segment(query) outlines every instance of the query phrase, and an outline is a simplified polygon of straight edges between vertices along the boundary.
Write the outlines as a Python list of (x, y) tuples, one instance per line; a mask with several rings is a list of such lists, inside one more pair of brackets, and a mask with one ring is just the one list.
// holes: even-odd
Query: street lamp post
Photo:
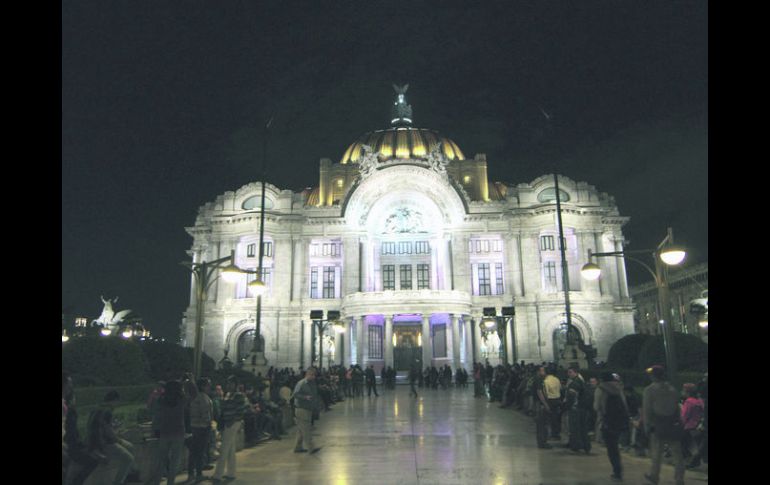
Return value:
[[(220, 258), (213, 261), (197, 263), (193, 262), (185, 262), (179, 263), (192, 271), (196, 281), (196, 314), (193, 374), (196, 380), (201, 377), (201, 368), (203, 335), (205, 304), (210, 287), (217, 278), (212, 278), (214, 272), (220, 269), (226, 280), (236, 278), (242, 273), (252, 274), (258, 272), (238, 268), (234, 263), (234, 249), (229, 256)], [(260, 274), (250, 285), (255, 291), (264, 286), (260, 280)]]
[[(261, 188), (260, 203), (259, 251), (258, 256), (258, 261), (257, 280), (263, 280), (264, 239), (265, 205), (265, 194), (266, 184), (265, 180), (267, 163), (266, 164), (269, 129), (273, 120), (272, 116), (264, 126), (262, 158)], [(253, 346), (253, 352), (255, 355), (255, 359), (261, 365), (266, 365), (264, 358), (264, 348), (262, 347), (261, 328), (261, 314), (262, 292), (258, 292), (256, 296), (256, 314), (255, 318), (256, 328), (256, 334)]]
[[(311, 320), (317, 330), (319, 342), (319, 370), (322, 369), (323, 353), (323, 335), (330, 325), (334, 327), (336, 331), (340, 333), (344, 332), (344, 327), (339, 323), (340, 312), (331, 310), (327, 312), (327, 319), (323, 319), (323, 310), (311, 310), (310, 315)], [(314, 360), (311, 355), (311, 362)]]
[[(588, 263), (582, 267), (581, 273), (584, 278), (594, 280), (598, 278), (601, 271), (599, 267), (591, 261), (591, 257), (622, 257), (636, 262), (643, 266), (653, 277), (658, 291), (659, 322), (662, 326), (667, 369), (672, 382), (676, 385), (677, 375), (677, 364), (673, 332), (671, 325), (671, 310), (666, 268), (662, 263), (669, 265), (679, 265), (685, 257), (685, 251), (680, 247), (674, 245), (672, 228), (668, 228), (667, 235), (658, 245), (655, 250), (641, 250), (606, 252), (593, 253), (589, 248), (588, 253)], [(655, 266), (654, 270), (646, 263), (631, 255), (636, 254), (649, 254), (652, 253)]]

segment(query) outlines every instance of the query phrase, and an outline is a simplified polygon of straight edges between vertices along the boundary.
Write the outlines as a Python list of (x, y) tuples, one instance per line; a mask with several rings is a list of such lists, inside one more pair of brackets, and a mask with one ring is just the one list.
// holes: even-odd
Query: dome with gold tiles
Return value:
[(379, 155), (380, 160), (397, 159), (410, 159), (425, 158), (440, 142), (442, 146), (442, 152), (450, 161), (457, 160), (464, 160), (465, 156), (456, 143), (450, 139), (445, 137), (434, 130), (406, 127), (395, 127), (385, 130), (380, 130), (364, 134), (349, 146), (340, 160), (340, 164), (357, 163), (364, 153), (361, 146), (366, 145), (371, 147), (373, 151)]

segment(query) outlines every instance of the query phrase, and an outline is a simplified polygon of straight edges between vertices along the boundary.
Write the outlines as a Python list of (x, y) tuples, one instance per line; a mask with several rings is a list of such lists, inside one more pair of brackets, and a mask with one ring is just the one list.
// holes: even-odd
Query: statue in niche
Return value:
[(431, 169), (436, 172), (440, 174), (445, 174), (447, 165), (449, 164), (449, 160), (443, 155), (442, 148), (443, 142), (440, 142), (434, 145), (429, 153), (426, 157), (426, 159), (429, 164)]
[(106, 325), (116, 325), (123, 321), (123, 320), (132, 310), (123, 310), (117, 313), (115, 313), (112, 305), (118, 301), (118, 297), (116, 297), (112, 300), (108, 299), (105, 300), (103, 296), (100, 297), (104, 305), (102, 312), (98, 319), (94, 322)]
[(365, 144), (361, 146), (364, 153), (362, 157), (358, 161), (360, 173), (362, 178), (365, 178), (371, 175), (376, 169), (379, 163), (378, 156), (370, 146)]

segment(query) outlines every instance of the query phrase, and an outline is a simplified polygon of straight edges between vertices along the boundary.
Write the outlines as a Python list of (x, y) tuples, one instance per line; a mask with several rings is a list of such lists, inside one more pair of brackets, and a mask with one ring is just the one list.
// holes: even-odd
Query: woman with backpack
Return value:
[(607, 455), (613, 469), (612, 480), (617, 482), (622, 481), (623, 472), (619, 444), (619, 440), (621, 433), (629, 429), (629, 415), (627, 403), (624, 396), (622, 383), (618, 381), (612, 373), (606, 372), (601, 374), (601, 382), (595, 392), (594, 399), (594, 408), (601, 423), (601, 433), (607, 449)]

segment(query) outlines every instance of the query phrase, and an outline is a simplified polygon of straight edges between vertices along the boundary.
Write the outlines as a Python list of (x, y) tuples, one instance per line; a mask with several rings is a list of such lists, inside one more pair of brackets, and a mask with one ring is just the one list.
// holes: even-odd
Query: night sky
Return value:
[[(157, 336), (174, 336), (189, 300), (190, 272), (180, 265), (193, 241), (183, 228), (193, 225), (199, 207), (220, 194), (261, 179), (263, 126), (273, 115), (265, 180), (283, 189), (300, 190), (317, 184), (320, 157), (338, 162), (348, 145), (365, 132), (389, 127), (393, 83), (410, 85), (407, 95), (416, 127), (436, 129), (456, 142), (467, 157), (486, 153), (490, 180), (522, 184), (554, 171), (614, 196), (621, 214), (632, 219), (623, 229), (630, 249), (653, 248), (673, 226), (676, 241), (689, 249), (686, 266), (708, 261), (708, 2), (396, 2), (392, 1), (284, 2), (141, 2), (63, 1), (62, 8), (62, 309), (93, 320), (102, 312), (100, 297), (120, 297), (115, 309), (133, 308)], [(639, 266), (628, 262), (629, 284), (646, 283), (650, 276)]]

